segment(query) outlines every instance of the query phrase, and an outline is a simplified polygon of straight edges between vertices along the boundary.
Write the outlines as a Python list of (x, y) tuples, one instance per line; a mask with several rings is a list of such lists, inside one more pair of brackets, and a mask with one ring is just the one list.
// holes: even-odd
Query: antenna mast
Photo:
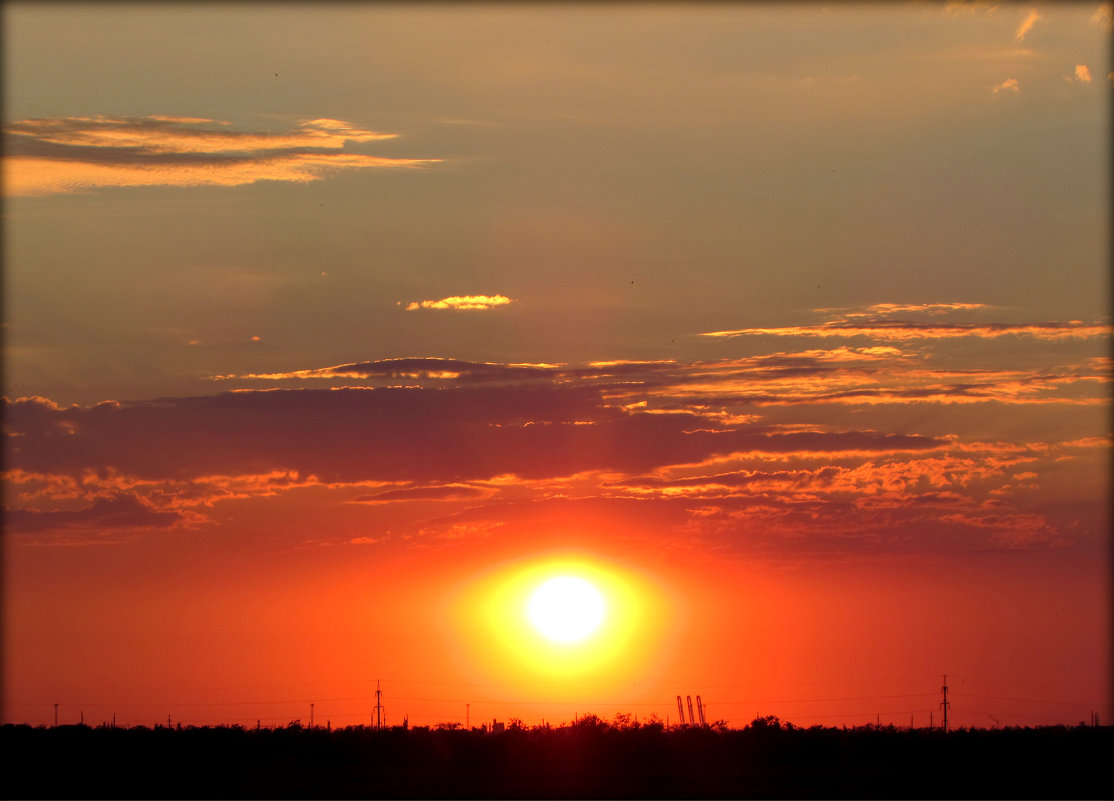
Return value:
[(375, 715), (375, 726), (378, 730), (382, 728), (382, 713), (384, 708), (381, 703), (381, 698), (382, 692), (380, 686), (380, 680), (377, 680)]
[(943, 699), (939, 706), (943, 709), (943, 730), (946, 734), (948, 730), (948, 724), (947, 715), (950, 702), (947, 700), (948, 688), (946, 681), (946, 673), (943, 679), (942, 694), (943, 692)]

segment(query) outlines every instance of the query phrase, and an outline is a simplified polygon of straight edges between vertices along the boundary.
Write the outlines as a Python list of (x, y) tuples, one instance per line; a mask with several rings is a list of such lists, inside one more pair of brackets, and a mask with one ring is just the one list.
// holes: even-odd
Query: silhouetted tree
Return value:
[(745, 728), (763, 730), (781, 729), (782, 725), (780, 719), (775, 715), (758, 716)]
[(632, 714), (628, 713), (616, 713), (611, 724), (615, 729), (626, 730), (636, 728), (636, 724), (634, 723)]

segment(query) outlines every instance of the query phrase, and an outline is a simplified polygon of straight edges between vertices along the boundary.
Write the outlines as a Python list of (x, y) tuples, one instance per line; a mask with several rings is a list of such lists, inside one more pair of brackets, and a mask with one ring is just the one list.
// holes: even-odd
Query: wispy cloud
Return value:
[(476, 500), (491, 496), (495, 493), (494, 489), (469, 486), (469, 485), (452, 484), (441, 486), (422, 486), (393, 489), (374, 494), (357, 495), (350, 500), (354, 503), (375, 504), (414, 501), (433, 501)]
[(1077, 81), (1083, 83), (1089, 83), (1093, 80), (1089, 68), (1085, 65), (1079, 64), (1075, 66), (1073, 75), (1069, 76), (1069, 80)]
[(996, 94), (1000, 92), (1008, 91), (1016, 94), (1020, 94), (1020, 85), (1016, 78), (1008, 78), (1000, 83), (992, 86), (991, 89), (992, 93)]
[(451, 296), (436, 300), (423, 300), (410, 302), (405, 307), (407, 311), (427, 309), (442, 310), (484, 310), (511, 303), (512, 299), (503, 295), (467, 295), (465, 296)]
[(1022, 43), (1033, 28), (1037, 21), (1041, 19), (1041, 16), (1036, 9), (1030, 9), (1027, 14), (1020, 23), (1015, 34), (1014, 41), (1018, 43)]
[(882, 317), (900, 313), (923, 313), (931, 315), (936, 315), (953, 312), (961, 312), (993, 309), (993, 307), (980, 303), (953, 302), (949, 303), (927, 303), (917, 304), (879, 303), (863, 307), (841, 308), (819, 308), (814, 311), (831, 315), (835, 319), (851, 320), (850, 319)]
[(988, 2), (985, 0), (948, 0), (945, 4), (945, 11), (952, 13), (967, 13), (972, 14), (977, 13), (992, 14), (999, 9), (1000, 4), (995, 2)]
[(543, 364), (508, 364), (471, 362), (444, 358), (428, 357), (424, 358), (399, 358), (344, 364), (335, 366), (271, 373), (230, 374), (214, 376), (214, 380), (248, 379), (253, 380), (323, 379), (439, 379), (488, 380), (549, 377), (561, 365)]
[(324, 118), (301, 121), (296, 129), (279, 132), (234, 131), (226, 122), (201, 118), (164, 116), (133, 118), (79, 117), (20, 120), (4, 126), (4, 193), (19, 196), (85, 191), (98, 187), (151, 186), (234, 186), (265, 180), (304, 182), (318, 180), (332, 170), (396, 167), (416, 167), (435, 163), (440, 160), (389, 158), (342, 151), (348, 143), (364, 143), (394, 138), (398, 135), (365, 130), (346, 122)]
[(896, 321), (858, 324), (846, 323), (828, 323), (810, 326), (791, 326), (772, 328), (752, 328), (707, 332), (700, 335), (711, 337), (730, 337), (764, 335), (814, 337), (868, 337), (889, 341), (903, 341), (921, 339), (938, 339), (962, 337), (995, 338), (1006, 336), (1027, 336), (1047, 340), (1080, 339), (1110, 336), (1112, 331), (1110, 326), (1077, 322), (1057, 323), (1003, 324), (984, 323), (946, 324)]

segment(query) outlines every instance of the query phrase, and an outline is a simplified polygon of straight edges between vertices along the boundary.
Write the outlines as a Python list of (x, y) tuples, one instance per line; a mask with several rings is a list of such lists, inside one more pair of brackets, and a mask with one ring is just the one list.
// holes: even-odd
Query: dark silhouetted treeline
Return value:
[(609, 723), (590, 715), (569, 726), (527, 728), (516, 722), (497, 732), (454, 728), (310, 729), (296, 724), (268, 730), (234, 727), (136, 728), (0, 726), (4, 797), (12, 798), (907, 798), (1114, 798), (1110, 759), (1114, 751), (1114, 728), (1089, 726), (955, 730), (951, 732), (891, 728), (793, 728), (773, 718), (757, 719), (745, 728), (666, 728), (658, 722), (639, 725), (624, 715)]

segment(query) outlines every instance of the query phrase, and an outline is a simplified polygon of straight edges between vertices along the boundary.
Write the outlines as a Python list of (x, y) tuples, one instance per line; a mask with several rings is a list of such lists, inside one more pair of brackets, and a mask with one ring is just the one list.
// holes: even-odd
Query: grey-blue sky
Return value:
[[(181, 390), (203, 372), (246, 372), (397, 356), (437, 356), (514, 361), (704, 355), (694, 333), (712, 329), (800, 323), (810, 308), (892, 301), (978, 301), (1011, 308), (1016, 319), (1094, 319), (1105, 312), (1107, 33), (1089, 21), (1097, 5), (1049, 6), (1021, 44), (1013, 40), (1025, 6), (955, 13), (939, 6), (606, 5), (170, 5), (85, 6), (8, 4), (6, 114), (9, 120), (74, 116), (196, 116), (228, 121), (238, 130), (291, 130), (299, 120), (326, 117), (400, 135), (393, 140), (349, 147), (378, 156), (445, 159), (437, 168), (416, 173), (342, 174), (306, 185), (267, 183), (235, 188), (136, 188), (9, 202), (7, 259), (12, 381), (66, 399), (92, 401), (105, 393), (143, 396), (155, 365)], [(517, 302), (488, 316), (401, 316), (399, 301), (498, 291)], [(1067, 81), (1077, 63), (1090, 64), (1091, 84)], [(992, 93), (992, 85), (1018, 79), (1021, 92)]]

